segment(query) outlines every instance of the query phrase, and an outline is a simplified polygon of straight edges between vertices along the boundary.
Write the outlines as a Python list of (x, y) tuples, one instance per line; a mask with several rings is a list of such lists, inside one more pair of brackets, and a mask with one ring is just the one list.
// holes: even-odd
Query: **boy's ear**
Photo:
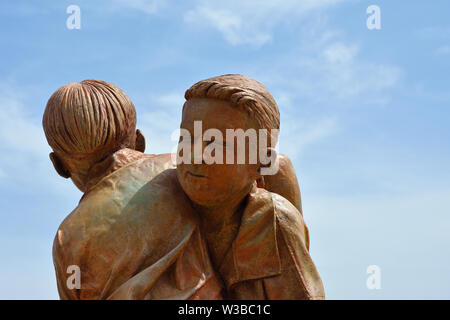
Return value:
[(143, 153), (145, 150), (146, 145), (145, 138), (141, 131), (138, 128), (136, 131), (136, 135), (135, 150), (139, 151)]
[(279, 168), (279, 161), (277, 152), (275, 148), (269, 147), (267, 149), (267, 158), (263, 161), (267, 163), (261, 163), (258, 171), (261, 176), (268, 175), (274, 175), (278, 172)]
[(68, 178), (72, 177), (71, 176), (70, 172), (64, 167), (59, 157), (53, 152), (52, 151), (49, 155), (51, 162), (52, 162), (55, 169), (60, 176), (67, 179)]

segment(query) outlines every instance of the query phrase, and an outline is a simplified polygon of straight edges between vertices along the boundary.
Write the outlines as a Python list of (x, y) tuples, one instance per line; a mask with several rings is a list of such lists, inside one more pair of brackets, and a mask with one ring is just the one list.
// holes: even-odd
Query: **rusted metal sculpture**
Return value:
[[(136, 126), (136, 114), (133, 104), (121, 89), (104, 81), (88, 80), (60, 87), (50, 98), (44, 113), (43, 125), (47, 140), (53, 151), (49, 157), (60, 176), (68, 178), (84, 193), (77, 208), (62, 222), (55, 237), (53, 254), (60, 299), (324, 299), (322, 283), (308, 252), (309, 242), (308, 230), (302, 218), (300, 192), (292, 164), (286, 156), (277, 154), (278, 170), (268, 177), (261, 174), (262, 163), (216, 163), (179, 161), (176, 167), (171, 154), (153, 155), (144, 153), (146, 140)], [(195, 121), (201, 121), (205, 130), (247, 129), (275, 131), (279, 128), (279, 113), (276, 103), (265, 87), (257, 81), (238, 75), (226, 75), (197, 82), (186, 93), (186, 101), (183, 111), (181, 129), (191, 134)], [(66, 271), (72, 266), (79, 267), (81, 279), (79, 288), (68, 284), (70, 274)], [(267, 150), (259, 148), (258, 152), (274, 154), (275, 136), (269, 133), (271, 141)], [(202, 152), (210, 142), (202, 139), (199, 146)], [(228, 149), (224, 138), (224, 156)], [(194, 137), (192, 145), (198, 146)]]

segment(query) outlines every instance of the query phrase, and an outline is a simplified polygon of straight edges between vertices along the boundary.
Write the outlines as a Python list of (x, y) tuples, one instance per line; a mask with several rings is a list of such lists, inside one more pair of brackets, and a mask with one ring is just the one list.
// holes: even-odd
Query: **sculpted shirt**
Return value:
[[(199, 230), (198, 218), (193, 211), (189, 200), (181, 188), (167, 155), (153, 156), (141, 154), (136, 160), (112, 172), (93, 185), (83, 197), (78, 206), (62, 223), (54, 240), (53, 255), (60, 299), (289, 299), (324, 299), (322, 282), (306, 247), (306, 227), (297, 209), (285, 198), (262, 189), (255, 189), (248, 197), (239, 231), (219, 270), (213, 270), (209, 257), (206, 244)], [(70, 285), (73, 269), (68, 269), (72, 265), (79, 266), (81, 274), (81, 288), (74, 288)]]
[(247, 204), (242, 217), (240, 228), (236, 237), (226, 255), (223, 263), (219, 268), (219, 272), (225, 285), (224, 299), (324, 299), (324, 289), (318, 272), (310, 256), (306, 245), (307, 237), (307, 230), (301, 214), (289, 201), (277, 194), (269, 192), (263, 189), (256, 188), (248, 195)]
[[(170, 155), (153, 156), (140, 154), (137, 160), (131, 162), (107, 175), (90, 188), (84, 195), (76, 209), (63, 221), (58, 230), (53, 244), (53, 257), (60, 299), (219, 299), (220, 283), (216, 279), (206, 250), (197, 228), (198, 222), (189, 202), (178, 183), (175, 170), (171, 168)], [(81, 288), (73, 287), (73, 269), (69, 266), (76, 266), (80, 268)], [(115, 161), (121, 158), (123, 154), (107, 161), (113, 166)]]

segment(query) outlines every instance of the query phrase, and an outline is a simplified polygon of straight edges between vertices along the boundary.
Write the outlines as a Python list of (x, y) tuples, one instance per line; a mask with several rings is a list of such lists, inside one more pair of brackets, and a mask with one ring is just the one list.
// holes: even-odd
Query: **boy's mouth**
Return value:
[(195, 174), (189, 171), (188, 170), (187, 174), (194, 177), (199, 178), (206, 178), (206, 176), (198, 174)]

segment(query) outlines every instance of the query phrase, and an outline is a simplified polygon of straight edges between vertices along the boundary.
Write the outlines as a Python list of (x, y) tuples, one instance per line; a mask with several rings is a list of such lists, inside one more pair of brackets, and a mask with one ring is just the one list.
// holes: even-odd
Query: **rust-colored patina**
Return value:
[[(263, 166), (260, 155), (255, 163), (247, 162), (239, 164), (236, 151), (233, 163), (181, 163), (177, 166), (178, 180), (200, 218), (200, 225), (210, 253), (212, 264), (225, 285), (222, 296), (228, 299), (324, 299), (324, 292), (322, 282), (308, 251), (309, 241), (308, 232), (300, 211), (286, 199), (275, 193), (257, 187), (257, 182), (262, 180), (261, 170)], [(235, 140), (231, 141), (225, 131), (241, 129), (245, 132), (267, 130), (272, 141), (268, 144), (255, 143), (258, 155), (275, 153), (272, 146), (276, 145), (277, 135), (272, 133), (280, 128), (280, 120), (277, 104), (266, 88), (261, 83), (241, 75), (226, 75), (203, 80), (193, 85), (185, 94), (186, 100), (183, 110), (181, 128), (195, 136), (195, 123), (201, 121), (203, 130), (217, 129), (225, 140), (220, 142), (231, 148), (236, 148)], [(276, 188), (280, 183), (286, 186), (277, 188), (279, 192), (290, 195), (296, 195), (298, 186), (297, 181), (283, 176), (290, 171), (287, 161), (279, 176), (268, 179), (269, 185)], [(299, 197), (292, 202), (301, 207)], [(213, 142), (203, 141), (203, 148)], [(246, 146), (247, 160), (250, 147)]]
[[(140, 131), (136, 129), (136, 114), (133, 104), (121, 89), (109, 83), (96, 80), (87, 80), (61, 87), (50, 98), (44, 114), (43, 124), (47, 139), (53, 150), (50, 157), (57, 172), (65, 178), (70, 178), (84, 194), (77, 207), (61, 224), (54, 239), (53, 256), (60, 299), (319, 299), (324, 297), (322, 282), (308, 253), (309, 243), (308, 232), (301, 213), (300, 191), (292, 164), (286, 156), (278, 155), (280, 170), (273, 176), (260, 176), (259, 165), (180, 164), (176, 169), (169, 154), (157, 155), (144, 154), (145, 140)], [(275, 101), (261, 84), (251, 79), (237, 75), (228, 75), (199, 82), (187, 91), (181, 126), (188, 129), (194, 120), (202, 120), (205, 127), (232, 128), (279, 128), (279, 116)], [(66, 284), (69, 278), (68, 266), (79, 266), (81, 273), (81, 288), (72, 288)], [(241, 103), (249, 100), (258, 102), (249, 107)], [(197, 172), (197, 177), (191, 176), (188, 172)], [(231, 91), (242, 96), (232, 97)]]

